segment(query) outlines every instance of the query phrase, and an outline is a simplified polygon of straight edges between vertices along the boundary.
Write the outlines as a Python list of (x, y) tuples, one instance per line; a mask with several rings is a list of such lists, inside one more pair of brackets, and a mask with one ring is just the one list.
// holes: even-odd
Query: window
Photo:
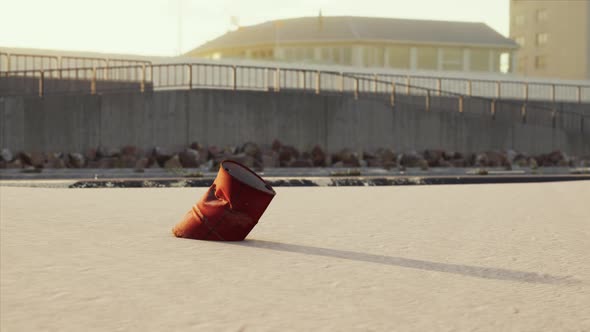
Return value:
[(434, 70), (438, 69), (438, 52), (437, 48), (431, 47), (417, 47), (417, 66), (419, 69)]
[(511, 55), (508, 53), (505, 52), (500, 54), (500, 72), (505, 73), (511, 72), (514, 71), (514, 68), (511, 68)]
[(541, 10), (537, 10), (536, 15), (537, 22), (542, 22), (547, 20), (548, 14), (546, 9), (539, 9)]
[(445, 48), (441, 49), (442, 55), (442, 69), (452, 71), (461, 71), (463, 68), (463, 50), (459, 48)]
[(514, 22), (516, 26), (521, 26), (525, 24), (525, 16), (523, 15), (516, 15), (514, 18)]
[(521, 36), (519, 36), (514, 38), (516, 42), (520, 47), (524, 47), (525, 45), (525, 38)]
[(547, 43), (548, 39), (548, 34), (546, 33), (539, 33), (537, 34), (536, 35), (536, 42), (537, 46), (543, 46)]
[(372, 67), (383, 67), (384, 65), (384, 50), (383, 48), (375, 47), (365, 47), (364, 50), (364, 62), (365, 66)]
[(472, 49), (471, 53), (470, 66), (471, 71), (489, 71), (489, 59), (490, 53), (488, 49)]
[(545, 69), (547, 65), (547, 57), (543, 55), (539, 56), (536, 56), (535, 59), (535, 68), (538, 69)]
[(388, 61), (389, 67), (396, 68), (402, 68), (406, 69), (410, 67), (410, 47), (404, 46), (395, 46), (388, 48)]
[(522, 74), (526, 74), (527, 72), (528, 58), (525, 56), (518, 58), (517, 63), (517, 72)]

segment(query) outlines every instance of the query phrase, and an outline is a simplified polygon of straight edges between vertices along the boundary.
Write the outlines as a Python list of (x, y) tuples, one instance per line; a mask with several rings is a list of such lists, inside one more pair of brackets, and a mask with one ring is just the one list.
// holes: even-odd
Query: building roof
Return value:
[(325, 17), (319, 16), (270, 21), (256, 25), (241, 27), (235, 31), (231, 31), (198, 47), (191, 52), (201, 52), (226, 48), (270, 44), (308, 43), (366, 41), (377, 42), (439, 44), (469, 45), (489, 47), (512, 48), (517, 48), (517, 44), (512, 40), (505, 37), (483, 23), (402, 19), (346, 16), (336, 17)]

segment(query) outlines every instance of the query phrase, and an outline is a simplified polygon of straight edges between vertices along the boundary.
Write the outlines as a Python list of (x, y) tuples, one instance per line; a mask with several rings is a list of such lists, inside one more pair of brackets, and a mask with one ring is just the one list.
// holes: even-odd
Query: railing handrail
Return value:
[[(356, 86), (353, 89), (357, 95), (359, 91), (358, 81), (374, 84), (375, 93), (377, 89), (377, 84), (395, 84), (400, 87), (431, 93), (478, 98), (488, 100), (500, 98), (501, 83), (518, 84), (523, 85), (524, 100), (528, 101), (530, 86), (552, 86), (552, 96), (551, 101), (555, 102), (555, 87), (576, 87), (577, 101), (581, 103), (582, 99), (582, 89), (589, 89), (590, 85), (584, 85), (545, 83), (535, 83), (519, 81), (467, 80), (455, 78), (436, 77), (432, 76), (384, 74), (380, 73), (373, 74), (353, 72), (346, 72), (331, 70), (320, 70), (308, 68), (295, 68), (273, 67), (262, 65), (241, 65), (218, 63), (181, 62), (177, 63), (156, 63), (146, 62), (144, 63), (110, 66), (104, 66), (38, 69), (9, 71), (0, 71), (0, 77), (32, 77), (42, 79), (53, 78), (68, 79), (68, 74), (75, 73), (76, 79), (80, 79), (79, 73), (93, 73), (91, 77), (82, 77), (82, 79), (90, 79), (94, 81), (125, 81), (126, 78), (121, 79), (118, 71), (133, 70), (142, 71), (140, 76), (135, 73), (133, 78), (127, 80), (130, 82), (142, 82), (142, 91), (146, 83), (152, 83), (153, 87), (158, 88), (153, 84), (155, 69), (164, 68), (188, 67), (190, 75), (188, 82), (182, 82), (178, 85), (162, 84), (162, 88), (179, 87), (193, 88), (192, 72), (194, 67), (226, 68), (231, 70), (233, 83), (227, 87), (237, 88), (237, 70), (252, 69), (271, 71), (275, 71), (275, 90), (280, 90), (280, 73), (303, 73), (304, 80), (303, 85), (305, 90), (307, 74), (316, 75), (316, 89), (318, 93), (321, 88), (320, 76), (325, 75), (339, 76), (341, 80), (345, 78), (354, 80)], [(486, 97), (472, 93), (472, 86), (474, 82), (483, 82), (496, 85), (496, 97)], [(442, 89), (442, 81), (460, 81), (469, 85), (468, 93), (459, 93)], [(435, 80), (437, 87), (433, 88), (410, 84), (411, 80), (427, 79)], [(404, 79), (405, 83), (383, 80), (380, 78), (397, 79)], [(107, 74), (111, 71), (115, 72), (117, 78), (112, 78)], [(340, 90), (345, 89), (343, 80), (340, 84)], [(106, 73), (97, 77), (97, 71)], [(149, 78), (146, 72), (149, 67)], [(38, 86), (43, 86), (41, 81)]]
[[(267, 69), (274, 70), (278, 68), (289, 71), (311, 72), (315, 72), (319, 71), (324, 74), (338, 74), (342, 72), (346, 74), (354, 75), (360, 77), (367, 76), (371, 76), (399, 78), (424, 79), (446, 81), (489, 83), (532, 85), (537, 86), (575, 87), (590, 88), (590, 84), (557, 83), (553, 82), (523, 81), (486, 79), (478, 78), (470, 78), (448, 77), (414, 74), (407, 75), (403, 74), (379, 73), (367, 73), (352, 71), (320, 70), (316, 69), (304, 68), (267, 66), (263, 65), (246, 65), (238, 64), (234, 65), (219, 63), (220, 64), (192, 62), (154, 63), (147, 61), (110, 58), (106, 59), (100, 58), (81, 58), (79, 59), (98, 60), (121, 61), (137, 62), (139, 64), (108, 66), (99, 66), (56, 68), (14, 70), (0, 71), (1, 74), (7, 75), (13, 73), (37, 73), (41, 71), (47, 72), (83, 70), (104, 70), (111, 69), (115, 70), (139, 68), (143, 65), (154, 67), (194, 66), (218, 67), (229, 68), (234, 67), (248, 69)], [(74, 59), (77, 57), (64, 56), (62, 58)], [(52, 56), (39, 56), (42, 57), (54, 57)]]

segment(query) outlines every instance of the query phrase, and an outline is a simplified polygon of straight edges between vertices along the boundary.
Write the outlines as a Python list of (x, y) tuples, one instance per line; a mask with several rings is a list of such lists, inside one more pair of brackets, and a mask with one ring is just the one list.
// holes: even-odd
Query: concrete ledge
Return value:
[[(443, 176), (369, 177), (310, 178), (269, 178), (265, 180), (275, 187), (313, 187), (317, 186), (328, 187), (351, 186), (390, 186), (460, 184), (482, 184), (505, 183), (529, 183), (571, 181), (590, 181), (590, 175), (480, 175), (472, 176)], [(71, 188), (138, 188), (161, 187), (209, 187), (213, 182), (215, 178), (201, 178), (197, 179), (152, 179), (148, 180), (126, 179), (78, 181), (67, 186)]]

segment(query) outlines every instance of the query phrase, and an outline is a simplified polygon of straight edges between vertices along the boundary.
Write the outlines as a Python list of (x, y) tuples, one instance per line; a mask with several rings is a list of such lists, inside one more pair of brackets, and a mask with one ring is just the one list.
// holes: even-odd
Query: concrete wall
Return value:
[[(432, 97), (430, 111), (425, 110), (425, 96), (397, 96), (395, 109), (389, 106), (389, 96), (355, 99), (350, 95), (320, 96), (308, 93), (294, 92), (271, 93), (246, 91), (184, 90), (96, 95), (29, 97), (0, 97), (0, 146), (18, 150), (47, 152), (54, 151), (72, 152), (98, 146), (115, 147), (131, 144), (147, 149), (156, 146), (177, 149), (196, 141), (206, 145), (237, 145), (249, 141), (269, 145), (275, 138), (304, 150), (318, 144), (330, 151), (346, 148), (365, 149), (392, 147), (398, 151), (418, 150), (434, 148), (465, 152), (498, 149), (513, 149), (530, 153), (541, 153), (557, 149), (577, 155), (590, 153), (590, 114), (586, 113), (585, 128), (579, 114), (559, 111), (554, 121), (547, 109), (529, 108), (524, 123), (519, 104), (497, 104), (495, 117), (491, 115), (488, 103), (481, 100), (466, 100), (463, 114), (457, 111), (457, 99)], [(588, 109), (588, 105), (569, 105), (570, 108)]]

